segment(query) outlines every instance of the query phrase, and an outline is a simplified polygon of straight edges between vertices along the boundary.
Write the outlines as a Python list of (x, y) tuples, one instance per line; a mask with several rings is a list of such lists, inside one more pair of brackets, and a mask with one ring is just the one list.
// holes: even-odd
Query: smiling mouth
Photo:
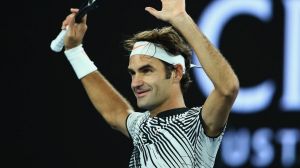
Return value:
[(145, 90), (147, 91), (143, 91), (135, 92), (135, 94), (137, 98), (141, 98), (145, 96), (146, 96), (149, 91), (150, 90)]

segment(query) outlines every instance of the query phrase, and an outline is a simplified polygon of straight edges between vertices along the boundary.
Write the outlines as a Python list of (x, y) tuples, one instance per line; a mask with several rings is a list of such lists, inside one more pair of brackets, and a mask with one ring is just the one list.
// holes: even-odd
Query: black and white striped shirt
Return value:
[(215, 138), (211, 138), (205, 135), (204, 130), (202, 126), (201, 107), (189, 108), (182, 108), (170, 110), (160, 113), (155, 117), (150, 117), (149, 111), (143, 113), (135, 112), (130, 114), (127, 119), (127, 127), (130, 135), (133, 141), (134, 149), (128, 166), (131, 168), (139, 167), (138, 168), (183, 168), (187, 167), (189, 168), (193, 167), (200, 168), (211, 168), (214, 164), (216, 155), (222, 139), (224, 132)]

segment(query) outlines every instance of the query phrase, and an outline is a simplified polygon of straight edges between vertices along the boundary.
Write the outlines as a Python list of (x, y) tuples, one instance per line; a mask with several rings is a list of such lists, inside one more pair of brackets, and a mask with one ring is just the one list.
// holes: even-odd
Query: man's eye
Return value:
[(145, 69), (141, 72), (145, 73), (149, 73), (153, 71), (150, 69)]

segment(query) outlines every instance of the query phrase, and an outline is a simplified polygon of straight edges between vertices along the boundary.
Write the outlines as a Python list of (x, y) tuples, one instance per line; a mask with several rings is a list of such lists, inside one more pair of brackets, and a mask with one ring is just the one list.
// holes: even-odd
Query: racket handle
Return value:
[(50, 47), (54, 52), (58, 52), (62, 51), (62, 50), (64, 46), (64, 38), (67, 32), (67, 29), (63, 29), (54, 40), (52, 40)]

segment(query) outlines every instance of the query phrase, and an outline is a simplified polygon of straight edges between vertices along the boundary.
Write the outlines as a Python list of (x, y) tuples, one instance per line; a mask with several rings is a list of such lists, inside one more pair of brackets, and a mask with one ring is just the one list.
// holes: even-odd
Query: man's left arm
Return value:
[(218, 50), (211, 43), (199, 29), (190, 16), (186, 13), (185, 8), (185, 0), (162, 0), (162, 10), (158, 11), (151, 7), (147, 7), (146, 10), (157, 18), (168, 22), (174, 26), (184, 37), (194, 50), (199, 60), (201, 60), (201, 64), (205, 72), (208, 76), (212, 82), (214, 86), (214, 90), (210, 94), (206, 100), (203, 106), (202, 113), (202, 117), (204, 121), (205, 133), (209, 136), (215, 136), (219, 135), (227, 121), (230, 112), (233, 104), (237, 96), (239, 88), (239, 83), (238, 79), (230, 65)]

